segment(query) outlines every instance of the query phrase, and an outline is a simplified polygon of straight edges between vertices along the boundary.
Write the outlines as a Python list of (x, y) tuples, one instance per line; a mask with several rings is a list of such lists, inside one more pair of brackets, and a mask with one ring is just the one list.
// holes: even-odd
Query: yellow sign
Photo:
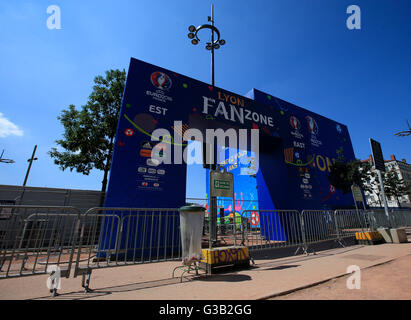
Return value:
[(202, 252), (204, 259), (200, 261), (211, 265), (222, 264), (233, 264), (243, 262), (250, 259), (249, 253), (247, 247), (237, 247), (231, 246), (233, 247), (225, 247), (209, 249), (203, 249)]
[(376, 231), (372, 231), (374, 232), (356, 232), (355, 235), (356, 239), (359, 240), (378, 240), (382, 239), (382, 237), (380, 233)]

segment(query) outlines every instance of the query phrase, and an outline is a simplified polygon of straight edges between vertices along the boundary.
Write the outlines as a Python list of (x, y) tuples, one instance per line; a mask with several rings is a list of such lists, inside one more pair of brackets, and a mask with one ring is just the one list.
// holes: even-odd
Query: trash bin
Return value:
[(204, 207), (194, 204), (188, 204), (179, 209), (180, 217), (180, 226), (182, 246), (182, 261), (184, 265), (190, 265), (194, 262), (202, 260), (202, 250), (201, 245), (204, 221), (205, 209)]

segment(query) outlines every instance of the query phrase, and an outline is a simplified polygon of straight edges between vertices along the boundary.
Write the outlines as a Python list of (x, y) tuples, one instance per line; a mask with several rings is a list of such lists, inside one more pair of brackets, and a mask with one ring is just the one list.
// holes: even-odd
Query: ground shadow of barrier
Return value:
[[(275, 248), (260, 249), (262, 250), (254, 249), (256, 250), (250, 249), (250, 255), (253, 257), (254, 261), (259, 260), (269, 260), (295, 256), (307, 256), (303, 251), (300, 255), (295, 254), (299, 246), (294, 246), (292, 247)], [(332, 249), (341, 248), (341, 246), (338, 242), (333, 239), (329, 240), (310, 244), (310, 251), (315, 254), (328, 250)], [(341, 238), (345, 246), (352, 246), (357, 244), (354, 236)]]
[(248, 281), (252, 280), (252, 277), (248, 275), (232, 273), (220, 272), (219, 273), (215, 273), (211, 278), (210, 276), (204, 277), (199, 277), (195, 279), (199, 281), (216, 282), (239, 282)]
[(264, 269), (265, 270), (280, 270), (278, 271), (286, 269), (299, 267), (301, 265), (279, 265), (281, 266), (277, 266)]
[[(92, 289), (87, 293), (84, 292), (84, 290), (64, 293), (58, 295), (58, 298), (63, 300), (68, 299), (73, 300), (88, 299), (95, 298), (108, 295), (115, 293), (120, 293), (129, 292), (160, 287), (172, 285), (181, 283), (179, 278), (168, 278), (166, 279), (162, 279), (142, 282), (138, 282), (127, 284), (115, 286), (111, 286)], [(43, 297), (32, 300), (40, 300), (49, 298), (51, 297)], [(186, 281), (191, 281), (187, 280), (185, 277)]]

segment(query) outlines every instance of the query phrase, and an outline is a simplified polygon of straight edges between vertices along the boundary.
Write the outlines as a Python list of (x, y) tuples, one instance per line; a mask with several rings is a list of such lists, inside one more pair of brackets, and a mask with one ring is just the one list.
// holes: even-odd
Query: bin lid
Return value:
[(206, 209), (202, 206), (201, 206), (197, 204), (189, 203), (179, 209), (179, 212), (184, 212), (199, 213), (203, 213)]

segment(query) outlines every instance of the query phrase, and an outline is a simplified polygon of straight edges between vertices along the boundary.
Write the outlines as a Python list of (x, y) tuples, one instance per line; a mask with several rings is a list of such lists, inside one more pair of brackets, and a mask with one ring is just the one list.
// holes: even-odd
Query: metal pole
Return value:
[(361, 229), (361, 232), (364, 233), (364, 228), (361, 218), (358, 207), (357, 202), (358, 201), (354, 201), (355, 203), (355, 205), (357, 217), (359, 221)]
[[(217, 198), (211, 196), (211, 175), (213, 170), (212, 166), (216, 164), (214, 160), (216, 159), (216, 152), (215, 141), (213, 141), (212, 149), (210, 147), (210, 151), (213, 155), (213, 159), (210, 169), (210, 176), (209, 180), (210, 188), (210, 201), (209, 224), (209, 231), (210, 233), (209, 246), (210, 250), (216, 243), (217, 239), (217, 225), (216, 221), (217, 217)], [(211, 85), (213, 86), (215, 85), (214, 70), (214, 32), (211, 28)], [(214, 26), (214, 9), (212, 3), (211, 8), (211, 25)]]
[[(215, 83), (214, 70), (214, 31), (215, 30), (211, 29), (211, 83), (213, 87)], [(213, 3), (211, 6), (211, 25), (214, 26), (214, 14)]]
[(28, 178), (32, 164), (34, 160), (35, 154), (37, 147), (37, 145), (35, 145), (30, 161), (28, 169), (26, 173), (26, 174), (23, 185), (23, 189), (20, 196), (19, 205), (22, 205), (23, 201), (23, 199), (25, 192), (25, 188)]
[(212, 221), (211, 223), (212, 215), (212, 198), (211, 193), (212, 189), (211, 182), (212, 184), (211, 173), (211, 169), (210, 167), (209, 176), (209, 203), (210, 201), (209, 208), (208, 216), (209, 232), (209, 249), (213, 248), (212, 247)]
[(35, 145), (30, 161), (29, 165), (25, 178), (23, 185), (23, 187), (26, 186), (27, 181), (31, 167), (35, 156), (36, 148), (37, 150), (37, 145)]
[(216, 210), (215, 205), (215, 201), (216, 197), (211, 197), (212, 191), (212, 184), (211, 186), (212, 180), (212, 170), (210, 167), (209, 176), (209, 199), (210, 203), (209, 210), (209, 217), (208, 215), (209, 221), (209, 248), (210, 250), (213, 246), (215, 238), (214, 237), (214, 231), (216, 224), (214, 223), (214, 219), (215, 215), (214, 214), (214, 210)]
[(381, 194), (382, 196), (384, 205), (385, 213), (387, 217), (390, 229), (392, 227), (391, 218), (390, 216), (388, 207), (387, 202), (385, 195), (383, 181), (382, 175), (380, 170), (376, 169), (376, 171), (377, 171), (380, 183)]
[[(363, 206), (364, 214), (364, 218), (366, 223), (368, 223), (368, 228), (372, 231), (374, 231), (374, 229), (370, 221), (369, 215), (366, 208), (365, 203), (366, 200), (363, 198), (362, 202), (361, 200)], [(366, 226), (367, 228), (367, 225)]]
[[(232, 196), (233, 202), (232, 201), (233, 215), (234, 228), (233, 230), (234, 242), (234, 246), (238, 245), (237, 244), (236, 233), (236, 216), (235, 205), (235, 201), (234, 186), (233, 188), (233, 192)], [(242, 223), (242, 221), (239, 222)], [(241, 220), (241, 217), (240, 218)]]

